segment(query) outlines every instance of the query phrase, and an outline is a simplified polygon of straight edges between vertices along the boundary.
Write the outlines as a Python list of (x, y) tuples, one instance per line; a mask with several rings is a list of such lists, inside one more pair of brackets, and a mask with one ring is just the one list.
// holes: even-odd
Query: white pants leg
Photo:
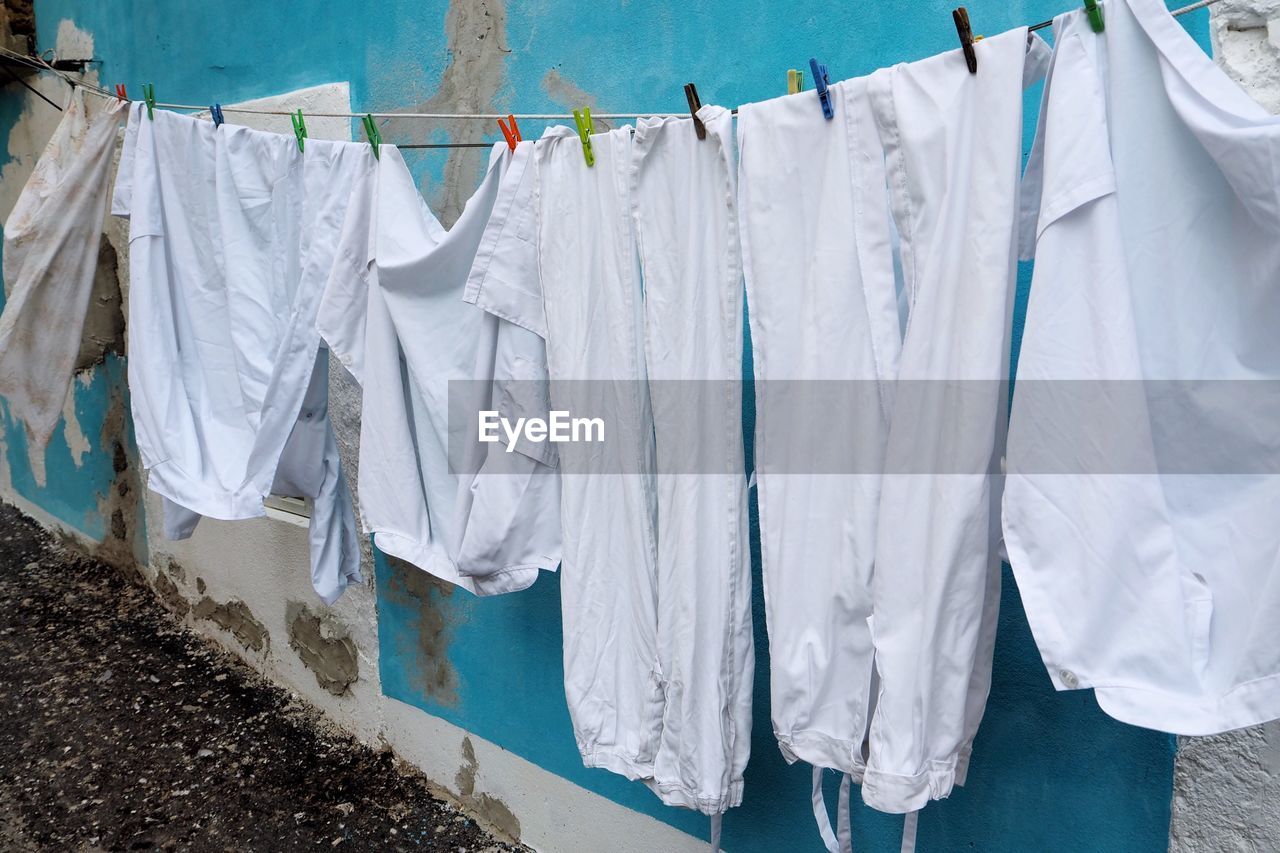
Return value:
[(644, 280), (646, 354), (653, 409), (657, 462), (658, 553), (658, 651), (664, 677), (665, 710), (652, 785), (664, 802), (716, 814), (741, 803), (744, 769), (749, 755), (754, 658), (750, 604), (750, 558), (747, 540), (746, 480), (741, 425), (741, 378), (743, 299), (734, 185), (732, 119), (727, 109), (708, 106), (701, 111), (708, 133), (699, 141), (691, 119), (642, 120), (636, 130), (633, 209)]
[(994, 536), (1007, 385), (1008, 329), (1016, 267), (1014, 262), (1021, 142), (1023, 71), (1028, 41), (1025, 28), (986, 39), (978, 46), (978, 73), (969, 75), (959, 51), (876, 72), (868, 86), (885, 150), (895, 223), (901, 235), (901, 258), (910, 308), (895, 393), (876, 541), (872, 626), (880, 685), (876, 714), (871, 726), (863, 798), (883, 811), (909, 812), (947, 794), (966, 772), (970, 748), (987, 697), (998, 606), (1000, 566)]
[[(547, 353), (552, 409), (574, 411), (583, 394), (593, 402), (607, 396), (607, 434), (603, 446), (561, 444), (563, 551), (561, 576), (566, 694), (580, 751), (587, 766), (603, 767), (637, 780), (652, 777), (662, 720), (662, 672), (657, 649), (656, 507), (653, 486), (653, 434), (644, 372), (643, 310), (630, 204), (632, 138), (629, 127), (592, 136), (595, 166), (587, 167), (580, 141), (567, 127), (551, 128), (537, 146), (541, 224), (539, 244), (540, 277), (547, 328)], [(593, 380), (587, 387), (574, 380)]]
[(879, 381), (895, 372), (899, 341), (882, 156), (862, 79), (832, 85), (835, 119), (826, 121), (813, 91), (740, 108), (740, 219), (756, 384), (756, 458), (766, 612), (769, 635), (773, 727), (784, 757), (861, 776), (873, 663), (868, 625), (879, 481), (877, 462), (888, 430)]

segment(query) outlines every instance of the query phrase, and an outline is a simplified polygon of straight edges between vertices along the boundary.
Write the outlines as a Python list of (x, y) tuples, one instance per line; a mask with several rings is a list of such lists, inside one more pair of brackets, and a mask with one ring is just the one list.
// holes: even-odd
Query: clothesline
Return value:
[[(313, 112), (306, 115), (317, 118), (339, 118), (356, 119), (369, 115), (376, 119), (494, 120), (507, 118), (510, 114), (517, 120), (542, 121), (567, 121), (573, 118), (572, 114), (552, 113), (436, 113), (390, 112), (353, 113), (335, 112)], [(30, 57), (0, 46), (0, 54), (37, 70), (54, 73), (70, 85), (79, 86), (102, 97), (117, 98), (117, 94), (98, 86), (75, 79), (55, 68), (41, 57)], [(687, 112), (664, 112), (636, 111), (632, 112), (596, 113), (593, 118), (605, 120), (646, 117), (675, 118), (686, 116)], [(396, 147), (407, 149), (489, 148), (493, 142), (473, 143), (437, 143), (403, 144)], [(289, 116), (294, 113), (286, 110), (223, 106), (222, 111), (252, 115)], [(166, 102), (156, 102), (154, 106), (168, 109), (199, 112), (210, 110), (209, 105), (197, 105)], [(1200, 0), (1172, 11), (1172, 16), (1180, 16), (1215, 4), (1221, 0)], [(1054, 21), (1050, 19), (1030, 26), (1029, 30), (1034, 31), (1050, 27)]]

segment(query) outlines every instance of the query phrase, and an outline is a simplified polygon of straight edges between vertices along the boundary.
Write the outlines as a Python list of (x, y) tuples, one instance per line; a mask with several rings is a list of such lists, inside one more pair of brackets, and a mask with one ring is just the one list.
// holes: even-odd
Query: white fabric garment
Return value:
[[(277, 481), (315, 499), (311, 558), (317, 592), (328, 602), (359, 577), (358, 540), (327, 417), (325, 383), (315, 378), (320, 339), (314, 321), (353, 187), (375, 164), (369, 145), (309, 140), (301, 153), (293, 137), (202, 121), (160, 110), (149, 119), (142, 104), (133, 104), (111, 210), (130, 219), (129, 377), (135, 432), (150, 488), (184, 511), (165, 523), (170, 533), (190, 532), (198, 515), (228, 520), (264, 516), (263, 499)], [(280, 470), (282, 453), (289, 457), (285, 473)], [(337, 539), (318, 531), (342, 531)]]
[(106, 100), (91, 119), (86, 113), (83, 88), (72, 87), (61, 119), (4, 225), (3, 275), (9, 291), (0, 325), (0, 392), (13, 416), (25, 423), (32, 448), (42, 451), (57, 425), (72, 378), (93, 287), (110, 184), (110, 168), (124, 103)]
[(465, 299), (546, 337), (552, 408), (578, 413), (574, 406), (605, 403), (606, 438), (601, 446), (561, 446), (564, 553), (562, 576), (566, 694), (583, 763), (645, 781), (665, 802), (716, 814), (739, 803), (749, 744), (752, 659), (739, 392), (726, 382), (707, 382), (720, 396), (694, 394), (715, 428), (690, 435), (689, 405), (669, 382), (734, 378), (740, 369), (742, 311), (728, 112), (707, 107), (707, 139), (697, 140), (690, 120), (645, 122), (635, 131), (625, 128), (591, 136), (596, 164), (587, 167), (579, 137), (568, 128), (550, 128), (536, 145), (524, 178), (537, 184), (537, 217), (528, 230), (490, 228), (496, 244), (491, 262), (473, 271)]
[[(775, 732), (784, 756), (861, 778), (864, 801), (880, 810), (909, 813), (962, 781), (989, 684), (1000, 573), (993, 533), (1013, 279), (1023, 83), (1043, 68), (1044, 44), (1020, 29), (981, 41), (978, 75), (969, 74), (958, 51), (831, 86), (835, 118), (826, 121), (812, 92), (745, 106), (740, 111), (740, 205), (757, 390), (757, 466)], [(814, 788), (820, 827), (830, 822)]]
[(462, 302), (461, 295), (473, 265), (487, 263), (491, 246), (482, 241), (489, 225), (499, 230), (533, 210), (533, 184), (523, 184), (512, 161), (531, 156), (532, 142), (512, 156), (503, 143), (495, 146), (483, 181), (452, 228), (446, 231), (429, 212), (397, 148), (381, 145), (380, 163), (357, 192), (319, 315), (320, 331), (363, 388), (358, 494), (363, 524), (381, 550), (481, 596), (528, 588), (542, 569), (555, 570), (560, 558), (559, 485), (554, 444), (519, 443), (513, 454), (502, 445), (473, 443), (479, 410), (493, 408), (509, 418), (527, 415), (547, 416), (545, 344), (539, 335)]
[(1118, 720), (1178, 734), (1207, 735), (1280, 717), (1280, 645), (1275, 641), (1280, 595), (1277, 573), (1280, 475), (1220, 464), (1272, 460), (1278, 411), (1271, 386), (1280, 375), (1280, 301), (1280, 122), (1255, 103), (1208, 58), (1157, 0), (1120, 0), (1107, 4), (1106, 32), (1096, 36), (1078, 13), (1055, 20), (1055, 53), (1029, 173), (1043, 179), (1042, 193), (1030, 205), (1036, 262), (1012, 412), (1004, 518), (1005, 540), (1034, 635), (1056, 689), (1093, 688), (1100, 707)]
[[(813, 91), (742, 106), (739, 112), (739, 207), (756, 385), (756, 472), (770, 664), (772, 725), (784, 757), (862, 777), (873, 662), (868, 620), (880, 478), (876, 462), (881, 457), (889, 426), (878, 383), (893, 378), (900, 349), (883, 157), (863, 78), (830, 86), (835, 118), (826, 121)], [(816, 471), (807, 449), (824, 446), (829, 466)]]
[(534, 158), (510, 168), (526, 170), (522, 179), (533, 181), (539, 202), (532, 230), (507, 229), (495, 235), (494, 261), (472, 274), (465, 300), (546, 337), (552, 409), (572, 411), (573, 387), (564, 380), (595, 380), (613, 396), (607, 415), (609, 430), (599, 452), (561, 452), (563, 554), (561, 587), (566, 695), (578, 747), (586, 766), (606, 768), (632, 779), (653, 779), (663, 717), (663, 679), (657, 640), (656, 498), (653, 477), (654, 446), (645, 371), (644, 317), (630, 203), (633, 144), (631, 127), (592, 135), (595, 167), (587, 167), (578, 135), (567, 127), (552, 127), (533, 147)]
[[(277, 466), (271, 494), (311, 498), (308, 531), (313, 588), (324, 602), (333, 604), (350, 583), (359, 583), (359, 543), (356, 537), (355, 514), (348, 484), (341, 471), (339, 449), (327, 414), (329, 365), (327, 350), (321, 346), (301, 408)], [(162, 496), (163, 534), (169, 540), (187, 539), (192, 535), (202, 516)]]
[(663, 724), (652, 785), (665, 802), (716, 814), (741, 803), (743, 775), (749, 754), (754, 655), (752, 636), (750, 555), (747, 538), (747, 497), (741, 417), (743, 288), (737, 226), (732, 116), (726, 108), (705, 106), (698, 113), (706, 128), (706, 139), (697, 139), (692, 118), (643, 119), (637, 123), (634, 141), (634, 217), (643, 277), (646, 361), (651, 390), (656, 453), (658, 632), (658, 655), (665, 681)]
[(1004, 445), (1010, 321), (1015, 280), (1024, 85), (1043, 71), (1044, 43), (1021, 28), (982, 40), (977, 46), (978, 71), (970, 75), (960, 50), (875, 72), (867, 84), (884, 148), (909, 310), (894, 393), (877, 531), (871, 624), (879, 683), (862, 791), (864, 802), (882, 811), (912, 812), (964, 782), (972, 744), (988, 695), (999, 602), (998, 505), (1002, 487), (999, 460)]

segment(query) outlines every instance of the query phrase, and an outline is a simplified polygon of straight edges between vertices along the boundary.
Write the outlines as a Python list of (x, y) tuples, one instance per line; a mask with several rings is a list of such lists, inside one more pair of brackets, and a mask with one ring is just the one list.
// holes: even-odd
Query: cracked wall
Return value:
[(327, 614), (316, 614), (303, 602), (290, 602), (286, 611), (286, 621), (289, 627), (289, 644), (303, 662), (315, 675), (318, 684), (336, 697), (346, 693), (350, 684), (357, 680), (359, 671), (357, 650), (345, 627)]
[(454, 780), (460, 801), (477, 815), (485, 827), (517, 842), (520, 840), (520, 821), (503, 801), (483, 791), (477, 791), (477, 782), (480, 772), (480, 767), (471, 737), (464, 737), (461, 748), (463, 762)]

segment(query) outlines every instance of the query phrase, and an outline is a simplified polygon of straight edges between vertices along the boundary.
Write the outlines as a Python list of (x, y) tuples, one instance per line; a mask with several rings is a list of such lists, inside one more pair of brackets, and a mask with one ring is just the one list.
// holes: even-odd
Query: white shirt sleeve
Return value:
[(111, 200), (111, 214), (127, 218), (131, 215), (135, 153), (138, 135), (138, 125), (143, 107), (142, 103), (134, 103), (129, 108), (129, 113)]
[(336, 357), (363, 387), (366, 326), (369, 290), (377, 275), (374, 259), (374, 238), (377, 226), (374, 202), (380, 168), (374, 168), (365, 175), (353, 190), (331, 273), (322, 295), (317, 317), (317, 329)]
[(513, 154), (507, 179), (516, 182), (516, 191), (502, 194), (487, 225), (465, 288), (463, 299), (498, 317), (523, 327), (545, 339), (547, 335), (537, 248), (538, 208), (537, 171), (533, 142), (521, 142)]

